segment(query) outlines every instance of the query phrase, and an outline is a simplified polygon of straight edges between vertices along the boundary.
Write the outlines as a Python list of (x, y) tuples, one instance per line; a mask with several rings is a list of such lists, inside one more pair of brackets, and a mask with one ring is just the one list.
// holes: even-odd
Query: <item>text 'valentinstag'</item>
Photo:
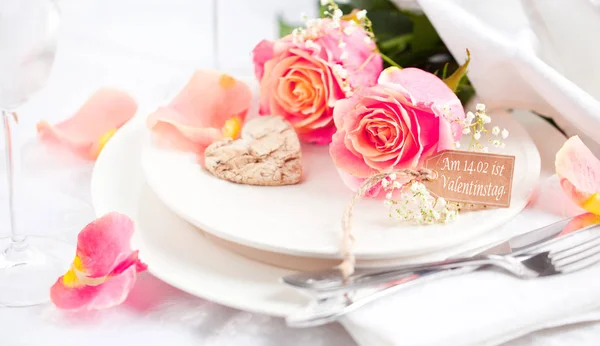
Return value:
[(514, 167), (514, 156), (500, 155), (476, 152), (454, 151), (450, 150), (441, 152), (426, 161), (426, 167), (436, 172), (436, 179), (426, 183), (427, 188), (434, 194), (450, 201), (502, 207), (508, 207), (510, 203), (511, 190)]

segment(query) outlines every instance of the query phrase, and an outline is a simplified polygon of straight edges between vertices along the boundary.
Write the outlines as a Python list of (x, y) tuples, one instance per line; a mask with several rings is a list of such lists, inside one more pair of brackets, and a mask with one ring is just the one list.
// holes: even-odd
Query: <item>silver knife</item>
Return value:
[[(404, 288), (424, 283), (441, 278), (470, 272), (479, 269), (479, 266), (469, 266), (455, 269), (422, 271), (418, 272), (404, 271), (402, 275), (398, 274), (394, 281), (390, 282), (393, 278), (382, 276), (381, 286), (373, 284), (359, 290), (348, 288), (335, 287), (326, 283), (331, 277), (338, 278), (338, 274), (331, 276), (335, 270), (318, 272), (320, 276), (311, 276), (301, 277), (304, 281), (298, 281), (294, 275), (283, 278), (285, 282), (304, 283), (304, 286), (292, 285), (313, 295), (317, 298), (308, 306), (286, 317), (287, 324), (292, 327), (305, 327), (319, 325), (335, 321), (339, 317), (356, 309), (374, 300)], [(597, 218), (590, 217), (590, 213), (572, 217), (524, 234), (516, 236), (482, 253), (509, 254), (530, 253), (546, 246), (566, 234), (589, 228), (598, 222)], [(372, 269), (358, 271), (350, 277), (359, 277), (368, 271), (374, 271)], [(392, 269), (398, 271), (398, 267), (388, 268), (388, 272)], [(316, 284), (317, 289), (312, 289), (311, 284)], [(413, 266), (403, 266), (400, 268), (408, 268)], [(340, 284), (344, 285), (343, 278)]]
[[(357, 268), (353, 274), (345, 279), (340, 270), (336, 268), (312, 272), (304, 272), (292, 274), (282, 278), (283, 282), (294, 287), (319, 292), (328, 292), (338, 291), (342, 289), (351, 290), (380, 282), (389, 282), (395, 278), (401, 279), (407, 275), (411, 275), (413, 271), (420, 271), (429, 266), (443, 264), (443, 262), (426, 263), (380, 268)], [(494, 247), (502, 249), (495, 254), (508, 254), (526, 251), (534, 251), (536, 247), (561, 235), (565, 229), (582, 229), (588, 226), (583, 222), (588, 214), (583, 214), (578, 216), (562, 220), (555, 223), (511, 238)], [(490, 254), (486, 249), (481, 252)], [(365, 278), (369, 278), (368, 283)]]

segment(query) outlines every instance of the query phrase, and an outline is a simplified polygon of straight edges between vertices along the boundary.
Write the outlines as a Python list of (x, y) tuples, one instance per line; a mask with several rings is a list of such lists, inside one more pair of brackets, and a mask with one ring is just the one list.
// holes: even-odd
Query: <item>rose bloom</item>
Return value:
[(462, 136), (462, 123), (465, 117), (463, 107), (453, 91), (446, 86), (442, 80), (432, 74), (416, 68), (399, 69), (392, 67), (382, 72), (378, 85), (358, 91), (350, 98), (338, 101), (334, 110), (334, 118), (337, 129), (330, 145), (330, 154), (344, 182), (355, 191), (366, 178), (376, 173), (385, 172), (406, 168), (416, 168), (428, 157), (442, 150), (455, 148), (455, 144)]
[(289, 35), (277, 41), (262, 41), (252, 50), (256, 76), (260, 83), (260, 115), (280, 115), (292, 124), (302, 141), (311, 143), (326, 144), (331, 142), (331, 137), (335, 131), (335, 126), (332, 118), (335, 102), (351, 94), (355, 87), (363, 86), (367, 87), (376, 84), (378, 77), (382, 70), (382, 59), (376, 51), (376, 46), (361, 27), (354, 22), (319, 19), (301, 35)]

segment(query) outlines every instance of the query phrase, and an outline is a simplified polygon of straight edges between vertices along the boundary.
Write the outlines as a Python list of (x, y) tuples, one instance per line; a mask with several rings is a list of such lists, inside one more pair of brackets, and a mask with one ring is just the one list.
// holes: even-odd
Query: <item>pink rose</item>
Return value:
[(338, 28), (332, 19), (318, 19), (316, 24), (307, 29), (303, 37), (289, 35), (277, 41), (262, 41), (252, 50), (256, 76), (260, 83), (260, 115), (281, 115), (292, 124), (302, 141), (327, 145), (336, 129), (332, 118), (335, 102), (351, 94), (355, 87), (375, 85), (382, 68), (382, 59), (376, 51), (376, 47), (362, 27), (342, 20)]
[(330, 153), (344, 182), (354, 190), (368, 177), (376, 173), (406, 168), (414, 168), (420, 165), (424, 159), (442, 150), (455, 148), (455, 142), (462, 137), (461, 124), (465, 117), (463, 108), (458, 98), (439, 78), (432, 74), (416, 68), (389, 68), (381, 73), (378, 85), (360, 91), (350, 98), (338, 102), (335, 107), (333, 116), (337, 130), (330, 145)]

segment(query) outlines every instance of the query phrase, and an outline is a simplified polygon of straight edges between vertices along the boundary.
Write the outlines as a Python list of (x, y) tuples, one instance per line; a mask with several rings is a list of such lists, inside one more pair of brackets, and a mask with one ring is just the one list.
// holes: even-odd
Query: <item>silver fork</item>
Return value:
[(539, 249), (537, 253), (528, 253), (502, 256), (498, 255), (492, 255), (482, 256), (481, 261), (475, 264), (471, 263), (465, 263), (448, 270), (440, 271), (433, 270), (438, 268), (429, 268), (417, 273), (407, 273), (403, 280), (393, 283), (382, 284), (350, 292), (312, 292), (316, 299), (308, 306), (287, 317), (285, 322), (292, 327), (305, 327), (321, 325), (332, 322), (344, 315), (374, 300), (406, 287), (415, 282), (415, 278), (419, 278), (419, 283), (447, 276), (464, 273), (476, 270), (485, 265), (496, 266), (521, 279), (531, 279), (540, 277), (574, 272), (590, 266), (600, 261), (600, 237), (581, 237), (569, 237), (559, 242), (554, 242), (546, 248)]

